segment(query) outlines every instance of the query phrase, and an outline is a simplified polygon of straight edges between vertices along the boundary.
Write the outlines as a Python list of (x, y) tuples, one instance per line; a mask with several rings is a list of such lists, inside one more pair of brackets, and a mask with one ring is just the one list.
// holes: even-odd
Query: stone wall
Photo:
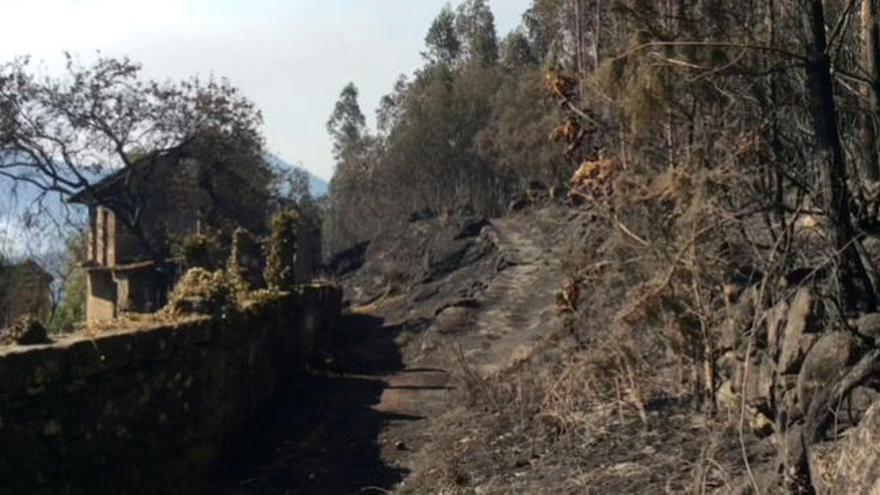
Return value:
[(197, 493), (208, 470), (239, 433), (252, 412), (269, 402), (284, 383), (302, 371), (308, 360), (329, 344), (340, 311), (341, 295), (335, 287), (313, 286), (250, 305), (243, 313), (220, 321), (199, 317), (173, 324), (101, 334), (97, 337), (76, 336), (51, 345), (0, 350), (0, 493)]

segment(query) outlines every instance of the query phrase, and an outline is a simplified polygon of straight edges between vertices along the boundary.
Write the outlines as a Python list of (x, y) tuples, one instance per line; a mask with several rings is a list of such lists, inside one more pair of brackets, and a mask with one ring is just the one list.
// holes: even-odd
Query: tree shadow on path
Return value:
[(336, 359), (344, 374), (310, 374), (297, 379), (286, 388), (276, 402), (254, 417), (242, 438), (221, 462), (209, 493), (264, 494), (343, 494), (384, 493), (403, 479), (407, 472), (384, 464), (379, 437), (386, 424), (393, 421), (417, 421), (422, 417), (380, 412), (371, 407), (379, 403), (387, 384), (383, 376), (403, 370), (404, 366), (395, 338), (403, 329), (385, 326), (382, 319), (364, 315), (347, 315), (338, 333)]

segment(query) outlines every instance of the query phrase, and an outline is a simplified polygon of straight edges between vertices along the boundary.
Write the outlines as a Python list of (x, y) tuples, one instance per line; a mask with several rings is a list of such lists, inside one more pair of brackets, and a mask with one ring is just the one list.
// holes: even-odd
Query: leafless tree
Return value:
[(90, 65), (80, 64), (72, 55), (67, 55), (66, 73), (60, 77), (40, 76), (25, 57), (0, 65), (0, 178), (28, 186), (37, 192), (35, 203), (41, 203), (51, 193), (65, 197), (85, 190), (99, 203), (116, 212), (119, 219), (149, 247), (149, 240), (139, 229), (145, 202), (126, 181), (111, 193), (93, 187), (99, 178), (107, 173), (138, 167), (147, 168), (158, 161), (175, 155), (197, 143), (203, 153), (227, 153), (231, 150), (256, 157), (262, 154), (261, 116), (255, 107), (225, 80), (202, 81), (197, 78), (176, 82), (159, 82), (143, 78), (140, 66), (128, 60), (102, 57)]

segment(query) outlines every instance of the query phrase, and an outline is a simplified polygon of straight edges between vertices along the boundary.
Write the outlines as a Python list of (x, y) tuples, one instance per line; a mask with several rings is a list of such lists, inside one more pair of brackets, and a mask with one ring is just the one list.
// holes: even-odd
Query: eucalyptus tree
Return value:
[(494, 16), (486, 0), (467, 0), (459, 5), (455, 19), (455, 28), (462, 43), (467, 60), (486, 67), (494, 66), (497, 62), (499, 57), (499, 45), (496, 32)]
[(456, 29), (456, 15), (449, 4), (446, 4), (439, 14), (433, 21), (426, 36), (425, 40), (427, 51), (421, 55), (431, 63), (451, 66), (457, 62), (462, 52), (462, 44)]

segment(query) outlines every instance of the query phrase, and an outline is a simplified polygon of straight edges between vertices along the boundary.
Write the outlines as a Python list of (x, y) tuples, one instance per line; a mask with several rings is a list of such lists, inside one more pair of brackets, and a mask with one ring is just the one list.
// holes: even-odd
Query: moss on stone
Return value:
[(201, 314), (224, 317), (231, 313), (238, 311), (237, 294), (235, 285), (224, 270), (211, 272), (201, 268), (193, 268), (186, 272), (176, 286), (170, 297), (165, 312), (173, 316), (181, 316), (193, 314)]
[(269, 242), (266, 262), (265, 279), (269, 289), (276, 291), (291, 290), (295, 285), (295, 269), (297, 252), (298, 232), (300, 225), (300, 218), (294, 211), (283, 211), (275, 216), (272, 221), (272, 234)]

